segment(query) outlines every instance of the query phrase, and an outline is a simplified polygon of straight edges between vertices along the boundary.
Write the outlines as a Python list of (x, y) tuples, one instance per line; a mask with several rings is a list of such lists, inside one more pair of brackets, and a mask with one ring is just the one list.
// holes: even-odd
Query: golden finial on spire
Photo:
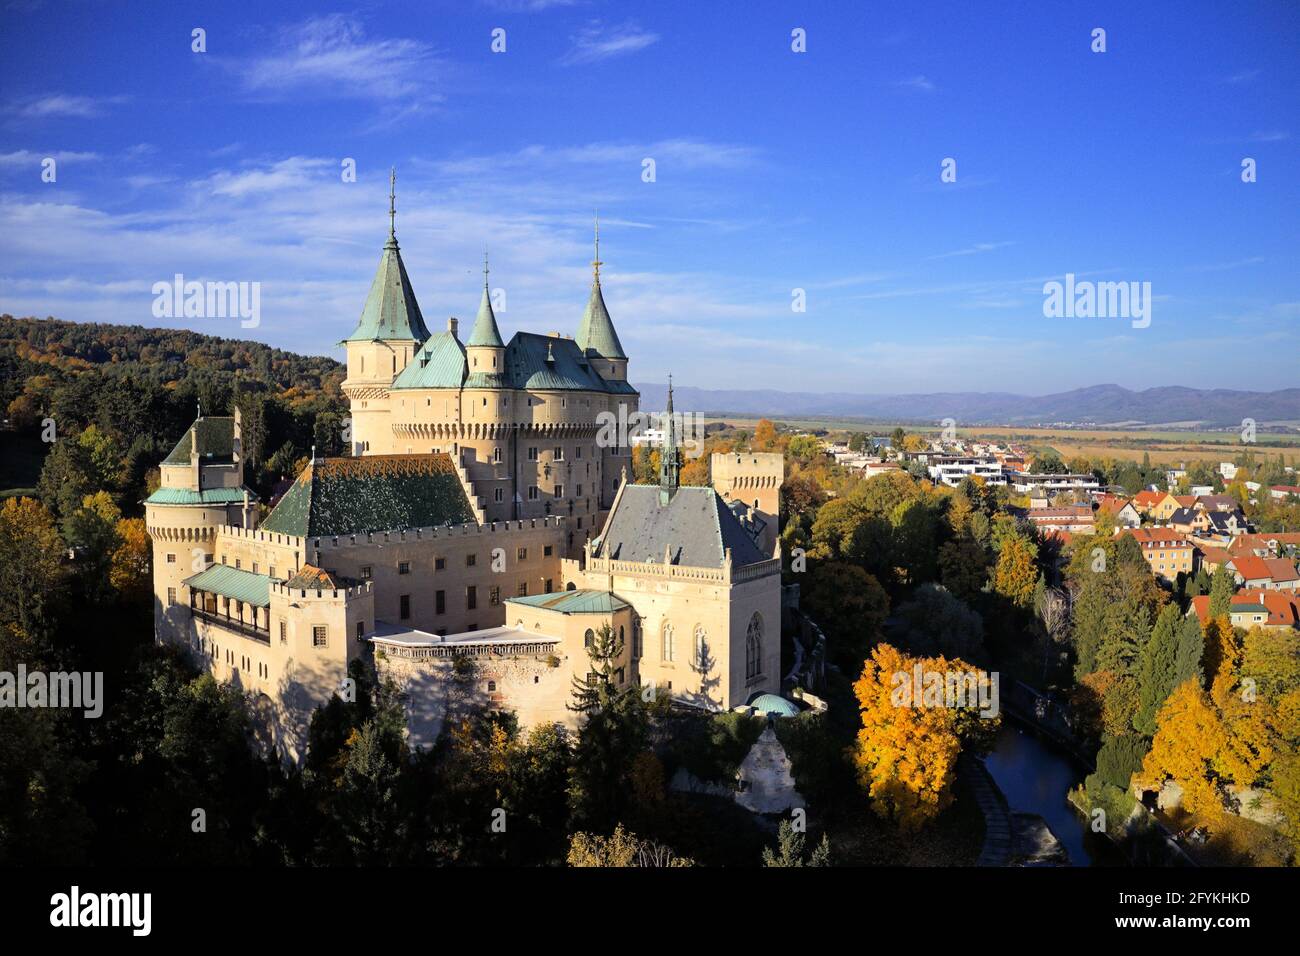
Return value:
[(390, 207), (389, 211), (390, 219), (390, 239), (395, 237), (395, 167), (390, 168)]
[(594, 271), (594, 277), (597, 282), (599, 281), (600, 266), (603, 265), (599, 255), (599, 217), (597, 208), (595, 215), (595, 235), (594, 244), (595, 256), (592, 263)]

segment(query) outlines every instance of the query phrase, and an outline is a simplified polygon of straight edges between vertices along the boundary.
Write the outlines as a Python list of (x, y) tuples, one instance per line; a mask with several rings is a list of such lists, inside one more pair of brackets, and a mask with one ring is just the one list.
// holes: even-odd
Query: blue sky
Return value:
[[(487, 2), (331, 5), (17, 2), (0, 8), (0, 311), (90, 321), (174, 325), (342, 358), (334, 344), (354, 327), (387, 233), (387, 169), (398, 167), (398, 240), (430, 328), (476, 310), (483, 248), (491, 250), (493, 286), (506, 290), (502, 329), (574, 332), (589, 290), (592, 210), (601, 209), (605, 296), (631, 360), (631, 379), (712, 387), (871, 392), (978, 390), (1041, 393), (1098, 383), (1271, 389), (1296, 386), (1300, 318), (1300, 56), (1300, 4), (1286, 3), (764, 3)], [(261, 326), (245, 331), (232, 319), (155, 320), (151, 286), (180, 272), (188, 279), (262, 283)], [(1069, 272), (1090, 280), (1152, 283), (1152, 325), (1134, 330), (1127, 319), (1044, 318), (1042, 285)], [(1241, 182), (1242, 158), (1257, 160), (1258, 182)], [(41, 182), (42, 158), (57, 159), (57, 182)], [(957, 160), (957, 182), (940, 183), (940, 163)], [(191, 52), (192, 28), (206, 29), (207, 52)], [(1106, 29), (1106, 53), (1090, 52), (1093, 28)], [(793, 28), (806, 29), (807, 53), (791, 52)], [(356, 159), (357, 183), (341, 182), (343, 159)], [(794, 288), (806, 290), (807, 312), (791, 311)], [(505, 29), (506, 52), (491, 52), (493, 29)], [(643, 159), (655, 160), (656, 182), (642, 182)]]

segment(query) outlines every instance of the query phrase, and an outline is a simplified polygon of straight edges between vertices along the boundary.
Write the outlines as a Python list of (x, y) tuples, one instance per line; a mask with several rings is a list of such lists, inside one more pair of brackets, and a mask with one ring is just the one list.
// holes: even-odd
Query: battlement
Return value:
[(317, 599), (328, 597), (332, 599), (344, 598), (345, 600), (363, 596), (373, 592), (373, 581), (358, 582), (347, 587), (325, 588), (311, 588), (289, 587), (288, 582), (280, 581), (272, 581), (270, 585), (271, 594), (277, 594), (288, 599), (296, 597), (300, 599), (309, 599), (309, 592), (314, 591)]

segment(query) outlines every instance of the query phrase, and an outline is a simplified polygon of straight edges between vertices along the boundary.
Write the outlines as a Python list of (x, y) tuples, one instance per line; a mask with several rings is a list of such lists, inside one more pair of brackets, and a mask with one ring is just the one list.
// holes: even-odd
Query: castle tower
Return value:
[(484, 285), (480, 304), (471, 334), (466, 344), (466, 353), (469, 375), (502, 376), (505, 366), (505, 345), (500, 334), (490, 299), (488, 259), (485, 251), (484, 260)]
[(237, 409), (234, 417), (199, 416), (160, 465), (160, 486), (144, 501), (146, 526), (152, 545), (155, 622), (155, 639), (169, 640), (183, 633), (188, 613), (182, 582), (187, 578), (205, 569), (213, 560), (217, 529), (226, 525), (250, 529), (257, 525), (256, 497), (243, 484), (240, 417)]
[(347, 377), (341, 388), (350, 401), (352, 424), (351, 455), (391, 453), (392, 437), (389, 418), (390, 407), (389, 388), (394, 378), (409, 364), (418, 348), (430, 335), (424, 321), (403, 262), (395, 235), (395, 175), (390, 174), (390, 233), (357, 327), (341, 344), (347, 348)]
[[(579, 325), (575, 342), (594, 370), (607, 382), (612, 393), (608, 411), (625, 422), (638, 410), (637, 392), (627, 381), (628, 359), (622, 347), (603, 297), (600, 278), (599, 221), (597, 216), (595, 223), (594, 241), (593, 278), (590, 296)], [(632, 451), (630, 445), (620, 444), (601, 449), (600, 507), (604, 509), (612, 505), (624, 471), (632, 473)]]
[(603, 264), (599, 256), (599, 227), (597, 218), (595, 230), (595, 257), (593, 261), (593, 280), (590, 296), (578, 329), (576, 340), (579, 347), (586, 354), (598, 373), (607, 381), (626, 381), (628, 359), (624, 352), (603, 298), (600, 280), (600, 268)]

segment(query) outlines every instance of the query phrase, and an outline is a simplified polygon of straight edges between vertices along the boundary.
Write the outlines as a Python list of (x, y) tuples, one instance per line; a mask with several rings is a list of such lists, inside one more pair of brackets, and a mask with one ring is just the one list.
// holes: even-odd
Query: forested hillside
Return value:
[[(314, 444), (320, 454), (338, 454), (346, 405), (338, 388), (346, 369), (333, 359), (298, 355), (256, 343), (175, 330), (12, 317), (0, 315), (0, 404), (8, 423), (0, 438), (0, 496), (40, 485), (42, 467), (50, 490), (72, 483), (60, 496), (71, 502), (79, 490), (109, 490), (124, 512), (134, 512), (147, 491), (149, 472), (172, 447), (202, 407), (205, 414), (230, 414), (237, 403), (245, 421), (245, 449), (251, 465), (247, 478), (263, 493), (293, 471)], [(58, 437), (77, 441), (42, 442), (46, 419), (52, 420)]]

